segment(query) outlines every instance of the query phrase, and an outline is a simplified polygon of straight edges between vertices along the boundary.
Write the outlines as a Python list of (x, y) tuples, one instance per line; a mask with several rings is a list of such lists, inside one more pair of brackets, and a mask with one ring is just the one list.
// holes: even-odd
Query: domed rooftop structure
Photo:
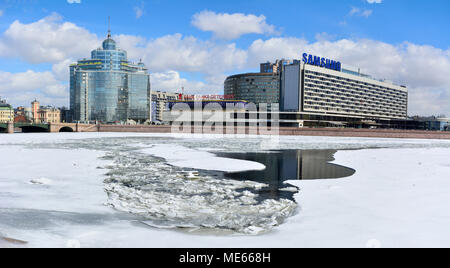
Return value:
[(116, 43), (111, 37), (111, 31), (109, 26), (108, 31), (108, 35), (106, 40), (104, 40), (102, 46), (104, 50), (116, 50)]
[(109, 38), (105, 40), (104, 39), (102, 46), (104, 50), (116, 50), (116, 43), (113, 39)]

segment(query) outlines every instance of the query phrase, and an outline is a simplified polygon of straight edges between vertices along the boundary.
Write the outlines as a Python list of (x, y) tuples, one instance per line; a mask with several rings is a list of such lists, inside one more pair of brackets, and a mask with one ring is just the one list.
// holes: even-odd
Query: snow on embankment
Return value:
[(171, 165), (183, 168), (188, 168), (229, 172), (235, 172), (255, 170), (264, 170), (266, 167), (262, 164), (257, 162), (242, 160), (228, 158), (218, 157), (211, 153), (192, 149), (177, 145), (156, 145), (151, 148), (145, 149), (142, 152), (158, 157), (166, 159)]

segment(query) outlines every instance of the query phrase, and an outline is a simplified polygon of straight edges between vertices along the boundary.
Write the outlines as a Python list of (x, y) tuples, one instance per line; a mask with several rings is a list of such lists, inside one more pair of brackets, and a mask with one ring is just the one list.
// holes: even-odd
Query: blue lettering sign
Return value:
[(303, 62), (306, 63), (308, 62), (307, 56), (309, 55), (306, 53), (304, 53), (303, 56)]
[(333, 70), (340, 71), (341, 71), (342, 67), (340, 66), (342, 66), (340, 62), (324, 58), (306, 54), (308, 53), (303, 53), (302, 55), (302, 59), (305, 64), (313, 65)]
[(319, 66), (320, 66), (320, 64), (321, 58), (316, 56), (314, 56), (314, 65)]

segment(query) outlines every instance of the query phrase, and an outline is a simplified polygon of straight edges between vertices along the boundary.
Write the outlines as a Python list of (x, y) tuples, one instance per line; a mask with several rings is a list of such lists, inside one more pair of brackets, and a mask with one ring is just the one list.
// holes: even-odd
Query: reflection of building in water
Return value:
[(251, 171), (229, 174), (226, 176), (235, 179), (250, 180), (268, 184), (268, 188), (264, 189), (264, 196), (268, 198), (289, 198), (289, 193), (280, 192), (279, 189), (288, 187), (284, 181), (293, 180), (333, 179), (347, 177), (353, 175), (355, 171), (349, 168), (329, 163), (334, 160), (335, 150), (288, 150), (284, 151), (267, 153), (224, 153), (219, 155), (221, 156), (258, 162), (265, 165), (266, 169), (262, 171)]
[(352, 169), (328, 163), (334, 160), (333, 154), (337, 151), (331, 150), (290, 150), (286, 151), (269, 153), (255, 153), (243, 154), (245, 159), (262, 163), (266, 165), (265, 176), (267, 178), (277, 178), (281, 181), (292, 180), (301, 180), (324, 179), (338, 178), (352, 175), (354, 172)]
[(279, 175), (282, 180), (301, 180), (324, 179), (328, 179), (346, 177), (351, 175), (355, 172), (351, 169), (328, 163), (334, 160), (333, 154), (337, 151), (329, 150), (324, 151), (322, 150), (297, 150), (295, 151), (289, 151), (283, 154), (292, 154), (292, 156), (285, 157), (285, 161), (281, 161), (281, 169)]

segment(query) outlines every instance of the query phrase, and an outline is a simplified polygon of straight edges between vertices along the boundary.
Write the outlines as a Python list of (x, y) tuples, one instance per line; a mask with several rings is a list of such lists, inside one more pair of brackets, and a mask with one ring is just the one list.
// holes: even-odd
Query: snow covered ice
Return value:
[[(104, 203), (115, 210), (139, 216), (146, 224), (163, 228), (181, 227), (223, 229), (248, 234), (256, 234), (267, 231), (278, 225), (295, 212), (297, 205), (292, 200), (266, 200), (262, 202), (257, 202), (257, 195), (248, 190), (257, 190), (266, 186), (260, 183), (249, 181), (239, 181), (222, 178), (218, 179), (206, 174), (188, 175), (179, 168), (191, 168), (230, 171), (253, 170), (260, 170), (265, 168), (263, 164), (247, 161), (215, 157), (212, 153), (192, 149), (178, 145), (167, 144), (171, 140), (158, 138), (111, 138), (87, 139), (58, 142), (25, 144), (26, 150), (92, 150), (105, 153), (101, 159), (112, 162), (106, 165), (99, 164), (98, 169), (103, 169), (107, 171), (104, 182), (104, 189), (108, 196)], [(32, 184), (49, 186), (53, 184), (52, 179), (42, 178), (29, 180)], [(72, 166), (77, 169), (84, 168), (80, 163), (73, 162)], [(167, 158), (167, 162), (161, 158)]]
[[(307, 247), (346, 246), (366, 247), (373, 240), (382, 247), (397, 246), (450, 246), (450, 232), (447, 227), (450, 220), (449, 200), (450, 184), (450, 141), (309, 137), (281, 137), (277, 149), (362, 149), (337, 152), (334, 163), (353, 168), (357, 171), (352, 177), (335, 180), (293, 181), (283, 187), (285, 191), (296, 191), (296, 186), (302, 190), (295, 195), (295, 200), (257, 200), (258, 190), (265, 186), (253, 181), (240, 181), (216, 177), (202, 170), (206, 169), (227, 171), (256, 170), (265, 168), (256, 162), (218, 159), (213, 152), (265, 151), (266, 138), (229, 139), (206, 136), (179, 138), (155, 134), (63, 133), (55, 134), (0, 135), (2, 172), (0, 177), (0, 236), (28, 242), (23, 246), (74, 247), (200, 247)], [(194, 232), (179, 232), (180, 228)]]

